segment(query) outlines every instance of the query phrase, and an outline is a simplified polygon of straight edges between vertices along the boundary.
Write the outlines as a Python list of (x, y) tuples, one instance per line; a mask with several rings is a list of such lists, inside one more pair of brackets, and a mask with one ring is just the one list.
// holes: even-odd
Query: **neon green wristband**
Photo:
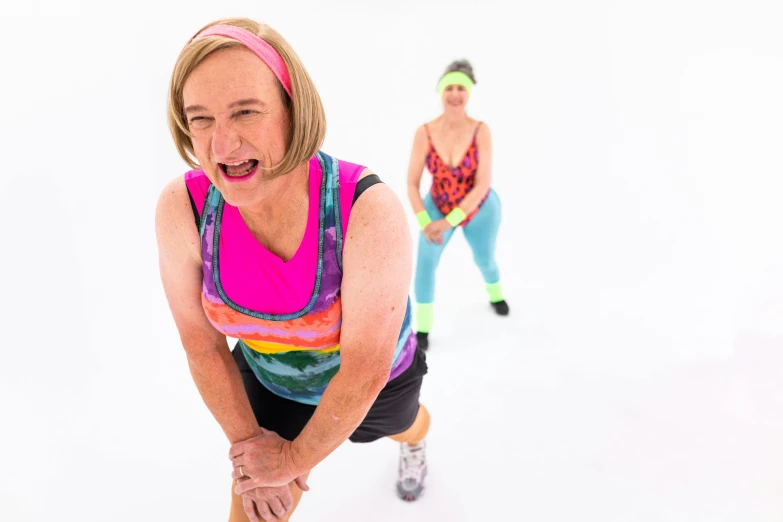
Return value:
[(456, 207), (445, 217), (446, 221), (453, 227), (457, 226), (467, 217), (464, 211), (460, 208)]
[(416, 214), (416, 217), (419, 225), (422, 230), (432, 221), (428, 214), (426, 210), (422, 210)]

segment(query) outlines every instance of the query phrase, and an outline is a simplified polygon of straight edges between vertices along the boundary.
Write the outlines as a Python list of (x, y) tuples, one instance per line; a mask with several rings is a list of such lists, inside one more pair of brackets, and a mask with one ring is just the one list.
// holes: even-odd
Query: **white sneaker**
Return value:
[(414, 501), (421, 495), (424, 487), (424, 482), (427, 472), (427, 468), (425, 456), (425, 449), (426, 443), (423, 441), (416, 445), (409, 445), (406, 443), (401, 443), (401, 447), (399, 463), (399, 479), (397, 483), (397, 491), (400, 498), (407, 501)]

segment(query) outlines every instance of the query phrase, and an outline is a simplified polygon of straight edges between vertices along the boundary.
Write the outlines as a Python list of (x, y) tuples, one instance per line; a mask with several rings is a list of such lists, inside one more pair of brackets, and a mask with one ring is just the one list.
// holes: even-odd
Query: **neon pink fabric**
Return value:
[(252, 51), (270, 68), (282, 85), (290, 97), (293, 98), (289, 72), (282, 58), (272, 46), (254, 34), (239, 27), (228, 25), (216, 25), (208, 28), (194, 38), (195, 40), (209, 36), (223, 36), (236, 40)]
[[(227, 296), (240, 306), (270, 314), (284, 314), (296, 312), (305, 307), (313, 292), (318, 260), (318, 237), (320, 190), (323, 173), (315, 156), (309, 162), (309, 179), (310, 195), (307, 226), (301, 244), (292, 258), (285, 262), (257, 241), (245, 224), (237, 208), (225, 203), (222, 218), (219, 249), (221, 281)], [(344, 246), (357, 179), (365, 167), (340, 160), (340, 206)], [(201, 215), (205, 199), (210, 183), (203, 171), (190, 171), (185, 174), (186, 185)]]

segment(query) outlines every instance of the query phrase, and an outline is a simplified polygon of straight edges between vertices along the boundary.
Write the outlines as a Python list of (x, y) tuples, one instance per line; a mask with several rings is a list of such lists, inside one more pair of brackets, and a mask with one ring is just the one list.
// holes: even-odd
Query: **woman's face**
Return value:
[(467, 90), (463, 85), (453, 84), (446, 87), (442, 96), (442, 101), (445, 112), (450, 112), (463, 113), (467, 104), (469, 98), (469, 94)]
[(269, 167), (279, 163), (285, 155), (290, 138), (290, 114), (285, 106), (278, 81), (270, 69), (252, 52), (244, 48), (232, 48), (213, 53), (197, 66), (187, 79), (183, 87), (184, 112), (191, 137), (195, 155), (201, 167), (229, 204), (239, 207), (261, 202), (271, 183), (263, 181), (264, 173), (257, 166)]

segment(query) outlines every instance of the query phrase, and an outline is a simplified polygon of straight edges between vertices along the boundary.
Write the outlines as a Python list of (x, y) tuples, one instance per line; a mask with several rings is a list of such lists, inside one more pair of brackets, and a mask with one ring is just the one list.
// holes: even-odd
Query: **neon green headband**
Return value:
[(467, 74), (459, 71), (455, 71), (448, 73), (442, 77), (438, 84), (438, 92), (441, 97), (445, 89), (450, 85), (461, 85), (466, 88), (469, 94), (471, 94), (474, 83)]

